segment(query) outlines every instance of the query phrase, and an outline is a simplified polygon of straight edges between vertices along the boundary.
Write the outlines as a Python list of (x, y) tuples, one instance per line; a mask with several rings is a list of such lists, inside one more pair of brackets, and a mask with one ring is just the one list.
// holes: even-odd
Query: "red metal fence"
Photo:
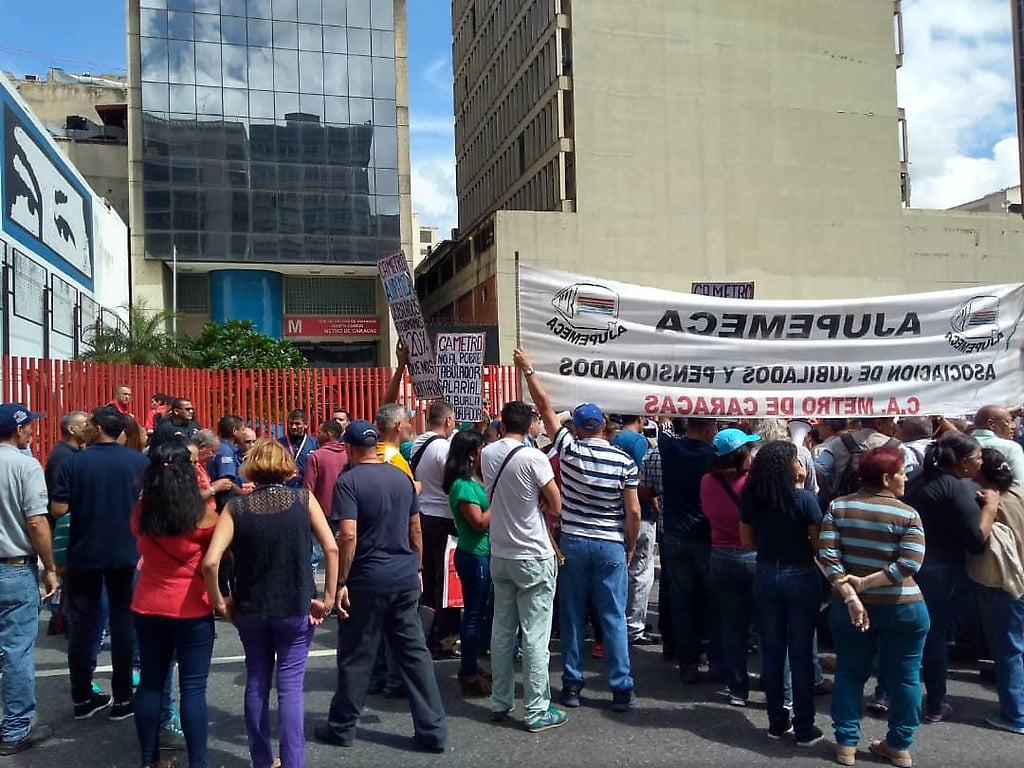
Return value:
[[(153, 395), (159, 392), (191, 399), (196, 409), (195, 417), (201, 425), (215, 428), (216, 422), (223, 414), (237, 413), (261, 433), (285, 423), (287, 412), (296, 408), (308, 411), (312, 425), (329, 416), (333, 408), (344, 407), (356, 418), (372, 419), (394, 370), (389, 368), (349, 369), (248, 370), (232, 371), (165, 368), (14, 357), (3, 357), (2, 362), (2, 402), (21, 402), (31, 409), (45, 413), (32, 450), (43, 461), (59, 438), (59, 418), (70, 410), (88, 410), (111, 401), (115, 386), (126, 385), (132, 389), (132, 412), (143, 422)], [(498, 411), (506, 402), (519, 398), (519, 380), (513, 366), (486, 366), (484, 370), (484, 391), (492, 411)], [(416, 428), (422, 429), (426, 403), (415, 400), (409, 378), (406, 374), (398, 399), (416, 412)]]

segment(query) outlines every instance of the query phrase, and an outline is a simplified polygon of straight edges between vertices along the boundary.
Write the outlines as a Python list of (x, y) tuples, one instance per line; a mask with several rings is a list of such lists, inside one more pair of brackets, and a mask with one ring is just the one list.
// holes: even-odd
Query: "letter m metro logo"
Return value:
[(287, 322), (287, 332), (291, 335), (302, 335), (303, 331), (303, 319), (289, 319)]

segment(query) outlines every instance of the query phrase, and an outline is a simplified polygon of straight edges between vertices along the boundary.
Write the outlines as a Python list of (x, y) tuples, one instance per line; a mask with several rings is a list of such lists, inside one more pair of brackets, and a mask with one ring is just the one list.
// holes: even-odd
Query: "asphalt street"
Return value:
[[(353, 748), (320, 745), (312, 737), (312, 727), (324, 717), (334, 686), (336, 625), (326, 625), (317, 631), (307, 673), (305, 698), (308, 766), (516, 766), (708, 766), (817, 765), (833, 759), (827, 697), (818, 699), (818, 724), (826, 733), (826, 741), (810, 748), (769, 741), (762, 694), (756, 692), (745, 710), (728, 706), (720, 684), (682, 685), (672, 664), (662, 660), (660, 646), (632, 648), (638, 707), (630, 714), (612, 714), (602, 662), (589, 660), (583, 707), (572, 711), (564, 727), (535, 735), (523, 730), (521, 704), (511, 723), (491, 724), (487, 699), (461, 699), (456, 683), (457, 659), (435, 663), (449, 718), (450, 748), (444, 756), (417, 751), (411, 739), (412, 729), (406, 701), (370, 696)], [(55, 725), (56, 737), (46, 744), (0, 762), (21, 768), (52, 768), (56, 766), (128, 768), (140, 765), (134, 721), (110, 722), (103, 713), (80, 723), (72, 718), (64, 637), (47, 637), (43, 631), (36, 649), (40, 719)], [(950, 688), (958, 714), (953, 722), (922, 725), (914, 748), (915, 766), (1019, 766), (1024, 752), (1024, 738), (987, 728), (983, 720), (996, 701), (994, 688), (981, 684), (974, 667), (953, 665)], [(243, 713), (244, 668), (238, 635), (231, 625), (220, 621), (208, 689), (210, 766), (240, 768), (249, 764)], [(885, 765), (866, 751), (868, 739), (884, 737), (885, 723), (869, 716), (864, 723), (859, 764)], [(556, 694), (560, 686), (560, 659), (557, 640), (552, 643), (551, 681)], [(103, 652), (96, 680), (109, 691), (109, 653)], [(182, 752), (178, 758), (182, 768), (188, 763)]]

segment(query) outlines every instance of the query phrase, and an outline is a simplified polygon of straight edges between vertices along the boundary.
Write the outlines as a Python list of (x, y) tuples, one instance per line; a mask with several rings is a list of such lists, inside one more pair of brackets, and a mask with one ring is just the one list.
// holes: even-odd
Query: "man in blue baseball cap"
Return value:
[(0, 624), (0, 645), (5, 651), (0, 696), (4, 701), (0, 755), (7, 756), (17, 754), (49, 739), (54, 734), (51, 726), (36, 722), (35, 670), (33, 656), (38, 629), (39, 595), (37, 571), (37, 560), (43, 563), (44, 600), (56, 592), (57, 577), (52, 555), (51, 529), (47, 518), (48, 500), (44, 475), (38, 461), (22, 452), (30, 445), (33, 435), (32, 422), (43, 415), (17, 403), (0, 404), (0, 613), (6, 617)]
[(588, 608), (593, 600), (602, 628), (608, 681), (612, 694), (612, 711), (625, 713), (635, 708), (634, 681), (631, 674), (626, 616), (628, 582), (627, 565), (635, 552), (641, 521), (641, 510), (638, 495), (638, 469), (633, 459), (604, 439), (605, 415), (596, 403), (579, 404), (572, 413), (576, 436), (561, 425), (549, 398), (524, 350), (516, 349), (513, 359), (525, 378), (531, 396), (558, 453), (562, 480), (562, 535), (559, 543), (566, 561), (559, 574), (559, 614), (563, 659), (561, 703), (568, 707), (580, 707), (583, 684), (583, 644)]

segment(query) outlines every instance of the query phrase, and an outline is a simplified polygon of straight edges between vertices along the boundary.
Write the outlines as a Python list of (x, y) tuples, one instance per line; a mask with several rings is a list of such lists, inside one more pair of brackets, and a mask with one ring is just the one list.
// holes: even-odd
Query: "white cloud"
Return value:
[(420, 217), (421, 226), (439, 226), (443, 238), (447, 238), (451, 229), (457, 226), (458, 213), (455, 186), (455, 161), (453, 156), (440, 154), (419, 157), (413, 156), (411, 177), (413, 208)]
[(434, 60), (422, 73), (421, 77), (429, 85), (450, 97), (453, 89), (453, 76), (450, 56), (444, 55)]
[(907, 111), (913, 206), (927, 208), (946, 208), (1019, 183), (1014, 94), (1010, 7), (1004, 0), (909, 0), (903, 4), (906, 58), (898, 76), (900, 105)]

